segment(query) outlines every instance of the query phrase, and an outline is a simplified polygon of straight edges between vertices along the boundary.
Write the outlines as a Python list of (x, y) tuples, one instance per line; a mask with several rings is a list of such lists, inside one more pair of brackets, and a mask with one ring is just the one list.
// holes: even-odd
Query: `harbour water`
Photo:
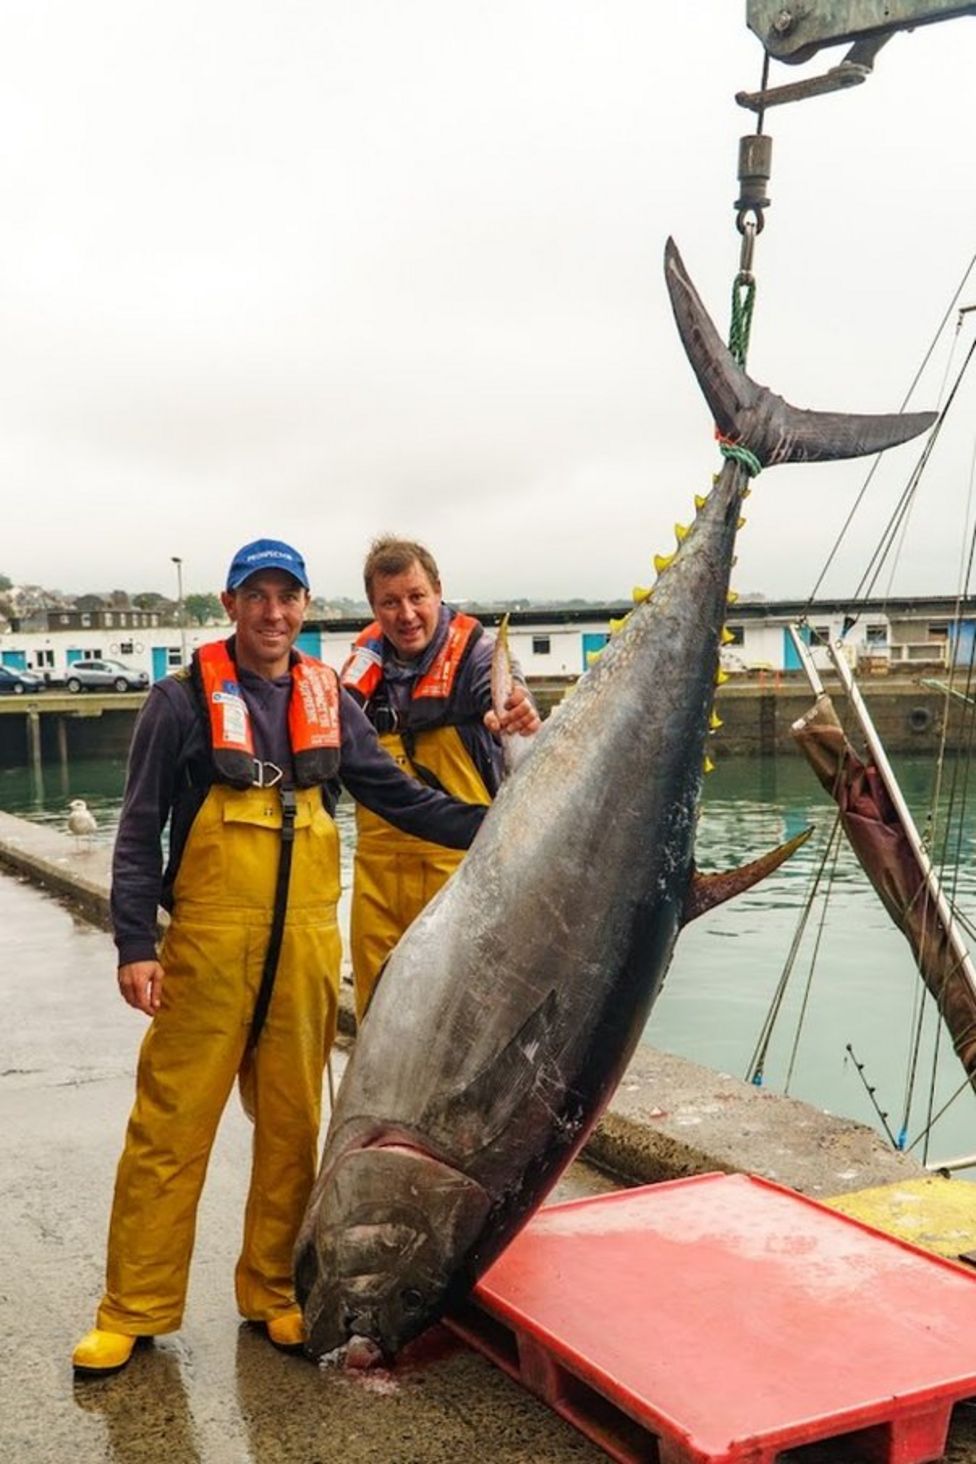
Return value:
[[(871, 1086), (889, 1129), (930, 1162), (976, 1152), (976, 1100), (927, 999), (919, 1037), (917, 1030), (922, 988), (908, 946), (889, 920), (845, 844), (831, 857), (819, 883), (829, 896), (810, 898), (833, 825), (833, 808), (800, 758), (726, 759), (707, 781), (697, 844), (698, 865), (705, 871), (743, 863), (812, 824), (815, 834), (798, 854), (755, 889), (701, 918), (682, 933), (664, 990), (653, 1011), (645, 1037), (650, 1044), (743, 1078), (807, 906), (809, 915), (765, 1063), (766, 1086), (884, 1129), (866, 1089)], [(0, 809), (65, 830), (69, 798), (83, 797), (99, 820), (98, 842), (112, 841), (125, 771), (122, 759), (74, 761), (66, 772), (47, 770), (41, 787), (26, 768), (0, 769)], [(976, 917), (976, 876), (972, 860), (976, 830), (976, 810), (952, 834), (960, 855), (953, 872), (955, 900), (963, 913)], [(905, 794), (921, 824), (929, 806), (932, 763), (904, 758), (896, 766)], [(338, 816), (342, 837), (344, 898), (339, 918), (347, 918), (354, 834), (351, 804), (341, 801)], [(929, 1130), (930, 1118), (949, 1105)]]

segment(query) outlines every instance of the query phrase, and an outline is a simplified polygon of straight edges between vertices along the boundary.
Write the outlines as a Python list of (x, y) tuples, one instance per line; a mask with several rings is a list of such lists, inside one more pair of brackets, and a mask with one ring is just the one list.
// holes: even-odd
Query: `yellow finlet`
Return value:
[(586, 653), (586, 661), (588, 667), (592, 667), (599, 659), (602, 653), (602, 649), (596, 650), (588, 650)]
[(703, 770), (706, 775), (712, 773), (715, 769), (715, 763), (706, 755), (703, 762)]
[(721, 634), (720, 643), (726, 645), (733, 643), (736, 639), (735, 635), (727, 626), (723, 626)]
[(707, 497), (695, 494), (694, 497), (694, 503), (697, 512), (701, 512), (707, 503)]
[(740, 516), (737, 521), (736, 527), (737, 531), (743, 528), (747, 522), (745, 518)]
[(611, 618), (609, 622), (610, 635), (616, 635), (621, 631), (629, 618), (629, 614), (619, 619)]
[(669, 555), (655, 555), (653, 558), (653, 567), (658, 575), (663, 574), (668, 567), (674, 562), (675, 554)]
[(714, 732), (724, 725), (722, 720), (713, 708), (710, 715), (709, 726), (709, 731)]
[(675, 536), (678, 544), (683, 543), (690, 531), (689, 527), (676, 522), (674, 528)]
[(653, 589), (649, 587), (635, 586), (632, 591), (632, 598), (635, 604), (643, 604), (653, 596)]
[(735, 604), (739, 599), (739, 592), (730, 589), (727, 593), (726, 602), (730, 605)]
[(730, 674), (719, 668), (716, 674), (715, 683), (716, 687), (722, 685), (730, 679)]

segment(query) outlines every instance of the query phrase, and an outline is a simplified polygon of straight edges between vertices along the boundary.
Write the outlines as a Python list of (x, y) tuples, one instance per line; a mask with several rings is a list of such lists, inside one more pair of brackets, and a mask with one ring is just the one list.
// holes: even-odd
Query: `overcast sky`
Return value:
[[(738, 136), (755, 128), (733, 93), (758, 86), (762, 55), (738, 0), (233, 0), (86, 0), (9, 0), (0, 51), (0, 464), (6, 509), (0, 571), (48, 587), (176, 591), (171, 555), (183, 556), (185, 590), (219, 589), (232, 549), (258, 534), (287, 537), (305, 552), (317, 593), (359, 596), (362, 555), (381, 530), (426, 539), (439, 559), (449, 597), (619, 598), (641, 581), (717, 465), (708, 418), (671, 323), (659, 261), (672, 232), (723, 336), (739, 245), (733, 222)], [(850, 410), (896, 409), (976, 246), (973, 146), (976, 19), (962, 18), (893, 39), (864, 87), (767, 113), (774, 144), (772, 207), (755, 255), (759, 291), (749, 370), (798, 405)], [(771, 470), (751, 497), (735, 581), (743, 591), (807, 596), (866, 472), (864, 464)], [(892, 586), (898, 593), (951, 592), (957, 585), (976, 414), (975, 392), (931, 465)], [(915, 458), (912, 447), (890, 455), (824, 591), (852, 592)], [(918, 403), (932, 406), (976, 329), (976, 311), (936, 358)], [(827, 68), (844, 54), (832, 49), (802, 69), (773, 67), (777, 83)]]

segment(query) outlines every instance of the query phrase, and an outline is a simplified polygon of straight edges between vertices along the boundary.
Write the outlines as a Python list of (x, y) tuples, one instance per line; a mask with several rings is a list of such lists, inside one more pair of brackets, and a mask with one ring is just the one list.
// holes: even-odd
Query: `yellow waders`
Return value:
[[(362, 1020), (381, 970), (400, 937), (461, 862), (465, 851), (453, 850), (401, 832), (381, 818), (357, 804), (357, 835), (350, 926), (350, 940), (357, 1018)], [(417, 733), (415, 744), (416, 762), (432, 772), (448, 792), (468, 803), (487, 805), (491, 797), (456, 728), (444, 727)], [(379, 741), (404, 771), (416, 775), (398, 733), (381, 734)]]
[(199, 1196), (218, 1123), (241, 1066), (254, 1128), (251, 1180), (235, 1282), (238, 1307), (244, 1317), (265, 1321), (293, 1307), (292, 1249), (316, 1172), (323, 1068), (335, 1033), (340, 955), (336, 908), (339, 892), (338, 836), (317, 789), (296, 790), (297, 809), (287, 917), (268, 1016), (255, 1050), (247, 1053), (247, 1040), (271, 924), (282, 820), (280, 798), (274, 789), (237, 790), (215, 784), (192, 825), (174, 888), (174, 915), (159, 954), (165, 972), (161, 1009), (153, 1019), (140, 1051), (136, 1098), (117, 1175), (109, 1238), (106, 1292), (97, 1315), (97, 1327), (136, 1336), (172, 1331), (181, 1325)]

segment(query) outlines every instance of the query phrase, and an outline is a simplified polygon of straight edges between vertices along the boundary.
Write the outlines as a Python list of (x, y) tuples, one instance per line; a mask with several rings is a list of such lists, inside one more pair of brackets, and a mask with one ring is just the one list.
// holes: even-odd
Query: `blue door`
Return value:
[(976, 647), (976, 639), (973, 634), (976, 630), (976, 621), (964, 619), (954, 625), (950, 625), (950, 639), (952, 643), (952, 659), (955, 666), (959, 668), (967, 668), (973, 664)]
[(27, 666), (26, 652), (20, 651), (12, 651), (4, 650), (2, 653), (2, 664), (17, 670), (25, 670)]
[(69, 649), (66, 652), (66, 661), (69, 666), (78, 660), (82, 658), (82, 651), (78, 649)]
[(152, 681), (157, 681), (165, 677), (168, 673), (168, 647), (153, 646), (151, 650), (152, 658)]
[(303, 653), (321, 659), (321, 632), (312, 630), (307, 630), (300, 633), (295, 643), (296, 649)]
[(609, 632), (589, 633), (584, 632), (582, 636), (582, 663), (584, 672), (590, 668), (589, 657), (591, 653), (599, 652), (610, 638)]
[[(802, 669), (802, 663), (793, 641), (789, 629), (784, 627), (783, 632), (783, 644), (784, 648), (783, 663), (784, 669), (788, 671)], [(811, 630), (809, 626), (805, 625), (800, 628), (800, 638), (808, 646), (811, 642)]]

